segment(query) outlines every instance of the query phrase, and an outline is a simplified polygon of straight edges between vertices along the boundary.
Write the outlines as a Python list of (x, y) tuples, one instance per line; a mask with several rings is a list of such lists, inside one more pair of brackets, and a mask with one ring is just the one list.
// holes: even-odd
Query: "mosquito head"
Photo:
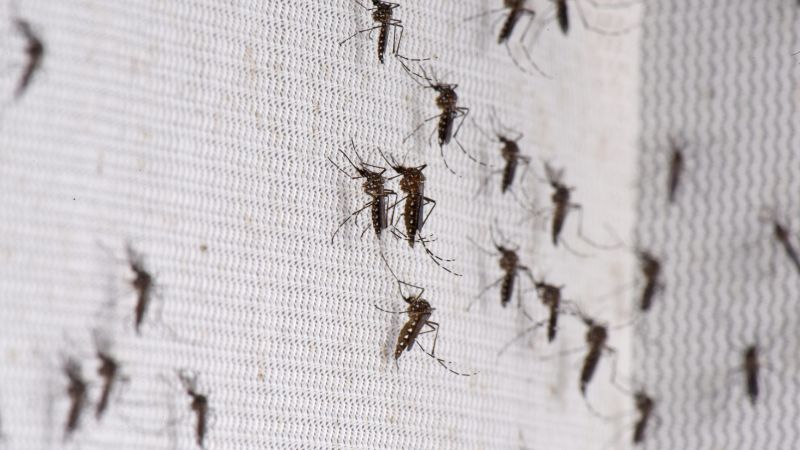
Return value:
[(100, 361), (100, 365), (97, 371), (98, 375), (104, 378), (112, 378), (115, 374), (117, 370), (118, 365), (114, 358), (109, 354), (103, 351), (98, 350), (96, 356)]
[(643, 273), (648, 279), (656, 278), (660, 272), (661, 268), (660, 261), (647, 251), (639, 251), (640, 266)]
[(636, 408), (642, 415), (648, 415), (653, 410), (654, 406), (654, 402), (652, 398), (647, 395), (644, 391), (640, 390), (635, 393), (634, 397)]
[[(597, 348), (602, 347), (605, 343), (607, 339), (608, 335), (607, 330), (605, 326), (593, 323), (590, 319), (583, 319), (590, 327), (589, 331), (587, 332), (586, 339), (588, 345), (592, 348)], [(592, 322), (591, 324), (588, 322)]]
[(516, 269), (519, 263), (519, 259), (518, 255), (516, 251), (512, 249), (506, 248), (502, 246), (496, 246), (497, 250), (500, 252), (501, 256), (499, 261), (499, 265), (504, 271), (508, 272)]
[(563, 185), (559, 183), (552, 183), (551, 181), (551, 186), (555, 189), (551, 197), (553, 204), (558, 205), (565, 205), (569, 203), (570, 195), (570, 189)]
[(438, 83), (431, 86), (439, 95), (437, 96), (436, 103), (439, 108), (443, 110), (449, 110), (455, 108), (457, 105), (458, 97), (455, 90), (458, 86), (457, 84), (452, 84)]
[(754, 371), (759, 367), (758, 356), (758, 350), (756, 345), (752, 345), (747, 347), (744, 353), (744, 364), (745, 370), (750, 371)]
[(388, 23), (392, 18), (393, 12), (393, 8), (391, 4), (383, 2), (379, 0), (373, 0), (373, 4), (375, 7), (372, 15), (374, 21), (384, 24)]
[(535, 287), (539, 296), (540, 296), (542, 303), (548, 306), (557, 306), (560, 301), (560, 293), (563, 286), (557, 286), (549, 284), (543, 281), (535, 282)]
[(409, 304), (408, 312), (414, 314), (431, 314), (434, 310), (428, 301), (418, 296), (416, 297), (409, 297), (405, 299)]
[(777, 221), (778, 220), (773, 219), (773, 234), (776, 240), (780, 242), (784, 242), (788, 241), (789, 236), (788, 229), (784, 225)]
[(498, 139), (503, 146), (501, 150), (502, 156), (505, 161), (510, 162), (517, 159), (519, 156), (520, 151), (517, 142), (508, 138), (504, 136), (498, 135)]
[(367, 172), (369, 176), (366, 176), (362, 186), (364, 192), (371, 197), (376, 198), (384, 196), (385, 184), (386, 179), (382, 176), (382, 172)]

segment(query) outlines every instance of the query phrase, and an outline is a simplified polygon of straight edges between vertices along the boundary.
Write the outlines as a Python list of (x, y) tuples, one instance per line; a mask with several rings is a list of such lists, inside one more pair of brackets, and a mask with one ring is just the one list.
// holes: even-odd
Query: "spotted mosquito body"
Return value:
[(15, 92), (15, 97), (19, 99), (26, 90), (40, 66), (44, 55), (44, 45), (40, 38), (34, 32), (31, 26), (27, 21), (20, 19), (16, 19), (14, 23), (19, 33), (22, 34), (26, 41), (25, 53), (27, 60)]
[[(470, 376), (476, 374), (458, 372), (449, 367), (446, 361), (436, 356), (435, 352), (439, 331), (439, 323), (429, 320), (435, 310), (423, 296), (425, 289), (400, 280), (391, 268), (381, 252), (385, 265), (397, 282), (399, 293), (408, 306), (404, 311), (389, 311), (374, 305), (380, 311), (392, 314), (404, 314), (409, 317), (401, 329), (395, 346), (394, 353), (395, 364), (399, 367), (398, 362), (404, 351), (411, 351), (415, 344), (426, 354), (451, 373), (461, 376)], [(419, 335), (434, 332), (434, 336), (431, 351), (427, 351), (418, 341)], [(401, 285), (420, 290), (416, 295), (404, 295)]]
[[(414, 167), (404, 165), (396, 162), (393, 158), (389, 159), (381, 151), (381, 155), (386, 162), (401, 178), (399, 185), (401, 190), (406, 196), (398, 200), (388, 208), (392, 210), (402, 201), (404, 205), (402, 215), (405, 227), (405, 234), (395, 232), (413, 248), (416, 242), (420, 242), (431, 260), (444, 270), (456, 276), (462, 276), (442, 264), (453, 260), (444, 259), (434, 254), (427, 246), (428, 240), (421, 235), (422, 229), (436, 206), (436, 201), (424, 195), (426, 179), (423, 170), (428, 166), (425, 164)], [(426, 215), (424, 207), (428, 205), (432, 205)]]
[[(387, 158), (382, 152), (381, 154), (387, 163), (401, 178), (399, 185), (401, 190), (406, 196), (396, 202), (403, 202), (404, 206), (402, 214), (404, 221), (407, 241), (412, 248), (417, 240), (417, 236), (421, 235), (422, 229), (436, 205), (436, 201), (424, 195), (426, 178), (423, 171), (427, 166), (426, 164), (414, 167), (405, 166)], [(424, 209), (426, 205), (432, 205), (426, 215)]]
[[(377, 0), (372, 0), (373, 7), (369, 8), (356, 1), (356, 3), (367, 11), (372, 13), (372, 17), (373, 21), (376, 25), (370, 28), (358, 31), (339, 43), (341, 45), (347, 41), (360, 34), (367, 32), (371, 34), (373, 31), (378, 30), (377, 56), (381, 64), (383, 65), (388, 44), (390, 28), (394, 31), (394, 42), (392, 52), (394, 55), (398, 54), (404, 28), (401, 20), (394, 18), (394, 10), (400, 6), (399, 4)], [(397, 33), (398, 28), (400, 32), (399, 37)]]
[(655, 401), (642, 390), (638, 390), (634, 395), (635, 404), (639, 417), (634, 425), (633, 444), (640, 444), (644, 442), (647, 426), (652, 416), (655, 406)]
[[(402, 141), (405, 142), (431, 120), (437, 120), (436, 134), (441, 155), (445, 165), (451, 172), (455, 173), (449, 166), (444, 156), (443, 147), (454, 140), (462, 152), (475, 163), (485, 165), (468, 153), (457, 139), (458, 134), (471, 109), (459, 105), (456, 90), (459, 84), (451, 84), (438, 81), (435, 76), (429, 77), (424, 67), (420, 65), (421, 74), (415, 73), (401, 59), (401, 64), (410, 77), (421, 87), (434, 90), (437, 95), (435, 101), (437, 107), (442, 112), (423, 121)], [(459, 125), (454, 126), (457, 120)]]
[[(370, 197), (370, 201), (361, 208), (347, 217), (343, 222), (341, 222), (333, 234), (331, 243), (340, 229), (351, 219), (358, 216), (362, 212), (368, 208), (370, 209), (372, 226), (376, 236), (380, 238), (383, 231), (387, 229), (389, 225), (388, 215), (389, 209), (389, 202), (388, 197), (396, 195), (394, 191), (385, 188), (387, 179), (384, 176), (386, 169), (381, 167), (371, 165), (362, 161), (359, 155), (360, 164), (358, 166), (348, 157), (346, 153), (340, 150), (341, 153), (357, 173), (355, 177), (344, 170), (329, 158), (328, 159), (338, 170), (353, 180), (364, 179), (362, 187), (365, 194)], [(351, 141), (352, 148), (358, 157), (354, 143)]]
[(195, 443), (201, 448), (203, 448), (207, 427), (207, 423), (209, 411), (208, 397), (204, 394), (198, 393), (196, 385), (196, 376), (190, 376), (181, 370), (178, 374), (180, 380), (188, 396), (191, 400), (190, 407), (196, 416), (195, 429)]
[(79, 362), (73, 359), (67, 359), (64, 363), (62, 370), (68, 381), (67, 389), (67, 393), (70, 399), (70, 405), (65, 426), (65, 439), (72, 435), (79, 427), (82, 414), (88, 401), (88, 382), (83, 378), (81, 367)]

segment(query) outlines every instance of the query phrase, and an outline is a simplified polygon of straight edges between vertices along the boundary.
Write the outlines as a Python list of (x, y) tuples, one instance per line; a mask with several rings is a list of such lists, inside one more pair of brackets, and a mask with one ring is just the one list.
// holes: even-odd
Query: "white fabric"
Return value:
[[(558, 448), (626, 448), (630, 441), (630, 416), (612, 423), (590, 414), (577, 389), (582, 352), (545, 360), (541, 357), (584, 345), (585, 326), (566, 316), (556, 344), (548, 345), (542, 332), (497, 358), (498, 350), (528, 324), (515, 307), (500, 308), (497, 288), (468, 313), (464, 309), (480, 290), (501, 275), (497, 262), (468, 243), (468, 236), (490, 248), (489, 226), (497, 218), (536, 274), (567, 286), (564, 295), (611, 325), (629, 320), (630, 291), (613, 299), (590, 301), (631, 281), (635, 267), (630, 252), (592, 250), (577, 239), (577, 215), (570, 215), (563, 236), (570, 245), (595, 256), (583, 259), (551, 246), (544, 218), (536, 221), (509, 195), (501, 196), (496, 177), (485, 194), (475, 198), (486, 170), (466, 159), (453, 143), (444, 151), (460, 178), (446, 171), (435, 146), (426, 147), (432, 124), (403, 146), (402, 139), (422, 120), (437, 113), (432, 91), (417, 87), (391, 56), (380, 66), (366, 34), (338, 46), (349, 33), (373, 25), (369, 14), (352, 1), (132, 1), (30, 0), (18, 3), (18, 15), (29, 21), (47, 46), (43, 66), (20, 101), (11, 102), (25, 44), (11, 25), (12, 6), (2, 9), (2, 63), (14, 67), (3, 74), (0, 92), (8, 98), (0, 119), (0, 418), (7, 448), (194, 448), (194, 418), (174, 372), (180, 368), (197, 372), (199, 391), (208, 393), (212, 412), (205, 448)], [(500, 165), (499, 148), (481, 136), (472, 120), (488, 130), (492, 107), (505, 124), (524, 134), (520, 146), (532, 163), (521, 189), (542, 208), (549, 204), (550, 188), (542, 181), (542, 159), (565, 168), (565, 183), (576, 187), (573, 201), (582, 204), (585, 234), (609, 242), (608, 224), (630, 244), (633, 225), (638, 122), (639, 29), (615, 38), (584, 31), (574, 12), (568, 38), (551, 22), (531, 50), (536, 62), (554, 79), (519, 72), (497, 40), (496, 15), (468, 22), (464, 18), (499, 6), (500, 1), (412, 0), (395, 10), (405, 27), (403, 53), (436, 58), (428, 63), (445, 81), (458, 83), (459, 103), (471, 109), (459, 139), (480, 158)], [(404, 280), (423, 286), (442, 330), (436, 352), (459, 370), (480, 372), (468, 379), (449, 374), (417, 349), (402, 356), (398, 371), (391, 356), (403, 317), (381, 313), (372, 304), (396, 311), (404, 306), (370, 231), (359, 240), (364, 221), (346, 226), (331, 245), (334, 227), (365, 201), (359, 182), (348, 180), (325, 159), (348, 147), (351, 137), (366, 160), (379, 165), (376, 145), (399, 158), (410, 148), (409, 163), (428, 163), (426, 194), (439, 202), (425, 229), (438, 239), (430, 246), (464, 276), (457, 279), (434, 265), (423, 253), (387, 236), (382, 241), (389, 261)], [(80, 359), (95, 402), (100, 388), (91, 333), (96, 329), (109, 339), (129, 381), (116, 394), (102, 423), (88, 410), (72, 439), (62, 440), (69, 401), (60, 362), (67, 356)], [(127, 241), (141, 255), (159, 287), (139, 337), (132, 330), (134, 296), (123, 252)], [(610, 386), (610, 360), (604, 359), (588, 393), (592, 405), (606, 415), (633, 410), (630, 400)], [(591, 23), (616, 30), (641, 22), (641, 6), (601, 11), (580, 0)], [(627, 379), (629, 329), (613, 330), (610, 344), (620, 352), (620, 379)], [(538, 319), (546, 314), (532, 292), (525, 292), (526, 305)], [(540, 12), (552, 8), (543, 0), (533, 4)], [(516, 41), (511, 50), (524, 61)]]

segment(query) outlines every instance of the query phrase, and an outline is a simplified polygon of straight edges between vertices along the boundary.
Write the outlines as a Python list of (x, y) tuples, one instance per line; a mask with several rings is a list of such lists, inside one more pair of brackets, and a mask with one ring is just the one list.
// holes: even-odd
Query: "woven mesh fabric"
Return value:
[[(798, 413), (796, 401), (798, 336), (795, 331), (798, 275), (780, 244), (773, 238), (770, 216), (789, 226), (792, 243), (797, 246), (800, 180), (796, 175), (800, 165), (797, 100), (798, 73), (794, 54), (798, 40), (798, 13), (795, 1), (778, 0), (761, 2), (733, 1), (648, 1), (643, 34), (643, 140), (636, 240), (664, 259), (664, 294), (636, 333), (634, 350), (638, 382), (656, 396), (658, 422), (644, 448), (752, 449), (759, 448), (789, 449), (798, 447)], [(685, 141), (685, 171), (674, 206), (668, 206), (666, 189), (669, 166), (669, 136)], [(757, 343), (763, 367), (759, 375), (760, 391), (754, 406), (747, 399), (742, 365), (745, 348)]]
[[(375, 55), (376, 42), (363, 34), (340, 46), (345, 36), (372, 25), (369, 15), (353, 1), (238, 1), (198, 0), (106, 2), (31, 0), (3, 7), (1, 22), (4, 106), (0, 116), (0, 413), (4, 446), (11, 448), (195, 448), (194, 418), (176, 370), (195, 373), (198, 391), (208, 394), (210, 411), (205, 448), (626, 448), (630, 423), (593, 417), (577, 391), (581, 353), (553, 356), (583, 345), (585, 327), (573, 318), (563, 317), (558, 342), (547, 346), (541, 332), (497, 356), (498, 350), (528, 324), (516, 307), (500, 308), (497, 288), (467, 313), (465, 306), (501, 274), (495, 257), (482, 254), (467, 238), (491, 248), (490, 225), (496, 220), (536, 275), (566, 285), (565, 296), (611, 325), (629, 319), (625, 301), (591, 300), (631, 281), (634, 266), (629, 253), (590, 249), (577, 238), (577, 213), (569, 217), (563, 238), (588, 258), (551, 247), (544, 218), (535, 219), (510, 195), (500, 195), (498, 177), (478, 196), (486, 169), (470, 161), (452, 144), (443, 150), (458, 176), (447, 171), (436, 147), (427, 143), (432, 124), (404, 144), (403, 137), (436, 111), (431, 90), (418, 87), (393, 57), (380, 66)], [(497, 7), (498, 1), (404, 1), (396, 14), (404, 22), (403, 54), (421, 57), (446, 81), (458, 83), (459, 101), (471, 110), (458, 139), (478, 158), (499, 166), (499, 147), (480, 134), (476, 124), (489, 131), (492, 108), (504, 124), (525, 135), (519, 144), (532, 161), (527, 177), (516, 187), (519, 197), (543, 209), (550, 199), (540, 160), (562, 167), (582, 211), (584, 233), (598, 240), (609, 239), (608, 224), (627, 242), (633, 226), (639, 67), (638, 30), (613, 38), (586, 31), (575, 14), (568, 38), (549, 22), (530, 55), (553, 79), (520, 72), (497, 41), (496, 15), (465, 22), (466, 17)], [(430, 247), (464, 277), (454, 277), (433, 264), (418, 245), (414, 250), (386, 235), (380, 244), (363, 221), (346, 225), (331, 244), (336, 225), (365, 201), (360, 185), (337, 171), (325, 158), (346, 164), (337, 150), (348, 151), (351, 138), (366, 161), (381, 164), (376, 146), (413, 164), (428, 163), (426, 194), (439, 202), (424, 231), (437, 239)], [(480, 372), (472, 377), (454, 376), (415, 348), (394, 365), (392, 350), (404, 318), (376, 310), (404, 308), (396, 285), (378, 255), (381, 247), (400, 278), (424, 287), (441, 330), (436, 352), (458, 370)], [(93, 408), (100, 392), (94, 335), (107, 342), (127, 381), (120, 383), (101, 422), (88, 408), (76, 433), (63, 438), (69, 403), (61, 364), (68, 358), (80, 361)], [(12, 101), (25, 44), (11, 24), (14, 13), (30, 22), (47, 47), (41, 70), (19, 101)], [(134, 294), (124, 253), (129, 242), (155, 279), (154, 297), (139, 335), (132, 330)], [(630, 400), (610, 387), (611, 362), (602, 361), (588, 400), (604, 414), (631, 410)], [(590, 22), (617, 30), (640, 22), (641, 7), (601, 9), (580, 0)], [(613, 331), (610, 344), (618, 350), (619, 373), (626, 374), (630, 330)], [(526, 308), (538, 319), (546, 313), (530, 291), (524, 293)], [(787, 123), (793, 113), (765, 101), (759, 104)], [(790, 134), (768, 148), (790, 149)], [(770, 159), (769, 167), (788, 166), (786, 157)], [(744, 117), (775, 126), (772, 120), (753, 114)], [(781, 271), (769, 284), (791, 282)], [(546, 16), (550, 2), (532, 2)], [(524, 61), (518, 42), (510, 50)], [(744, 150), (747, 139), (730, 140)], [(430, 350), (430, 334), (420, 340)]]

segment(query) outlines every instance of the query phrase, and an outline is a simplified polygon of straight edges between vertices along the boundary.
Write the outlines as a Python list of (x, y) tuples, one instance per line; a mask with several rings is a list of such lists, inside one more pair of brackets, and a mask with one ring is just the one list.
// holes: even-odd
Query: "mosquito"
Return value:
[(120, 365), (116, 358), (111, 353), (108, 348), (109, 346), (108, 342), (102, 340), (97, 333), (95, 336), (96, 356), (100, 364), (97, 370), (98, 376), (103, 379), (100, 398), (96, 406), (95, 412), (95, 416), (98, 421), (101, 419), (107, 408), (113, 391), (118, 381), (123, 381), (120, 372)]
[(24, 39), (26, 40), (25, 53), (27, 57), (27, 62), (23, 71), (15, 92), (15, 97), (20, 98), (31, 82), (34, 75), (41, 65), (44, 54), (44, 46), (40, 38), (33, 30), (31, 26), (27, 21), (20, 19), (15, 19), (14, 23), (19, 33), (23, 35)]
[(141, 255), (137, 254), (129, 243), (126, 247), (127, 258), (130, 269), (134, 272), (134, 277), (131, 284), (137, 294), (137, 299), (134, 312), (134, 327), (137, 334), (141, 334), (141, 327), (146, 313), (151, 301), (153, 286), (153, 278), (149, 272), (145, 267)]
[(505, 194), (511, 187), (514, 182), (519, 164), (521, 163), (525, 165), (527, 170), (530, 164), (530, 158), (521, 154), (518, 143), (525, 136), (521, 133), (516, 133), (512, 131), (497, 131), (498, 128), (503, 128), (493, 113), (494, 138), (488, 134), (476, 124), (476, 128), (487, 138), (495, 141), (501, 145), (500, 152), (501, 156), (505, 162), (505, 166), (501, 169), (494, 170), (486, 179), (481, 189), (485, 188), (486, 184), (491, 177), (496, 174), (502, 174), (501, 181), (501, 192)]
[(579, 213), (578, 222), (578, 237), (591, 246), (600, 249), (604, 249), (611, 250), (619, 248), (619, 244), (609, 245), (602, 245), (597, 243), (583, 235), (582, 226), (582, 205), (571, 202), (571, 194), (576, 188), (568, 186), (562, 182), (563, 174), (563, 169), (555, 169), (549, 163), (545, 163), (546, 180), (553, 190), (551, 197), (551, 201), (553, 205), (553, 213), (551, 229), (551, 234), (553, 245), (557, 247), (560, 242), (564, 243), (564, 247), (579, 256), (580, 254), (570, 249), (560, 237), (562, 231), (568, 214), (571, 210), (575, 210)]
[[(505, 274), (491, 284), (484, 288), (467, 308), (468, 310), (486, 291), (500, 284), (500, 298), (501, 306), (504, 307), (510, 302), (519, 273), (522, 271), (527, 274), (530, 280), (534, 282), (530, 268), (520, 263), (520, 259), (518, 253), (519, 247), (508, 247), (497, 243), (492, 232), (492, 242), (497, 252), (489, 251), (470, 238), (467, 239), (480, 250), (484, 253), (490, 256), (499, 256), (498, 265)], [(520, 295), (518, 301), (520, 309), (522, 306), (522, 301)], [(503, 237), (501, 232), (501, 240), (506, 241)]]
[(798, 272), (800, 274), (800, 256), (791, 241), (788, 227), (773, 216), (769, 220), (771, 223), (774, 239), (783, 247), (785, 252)]
[(640, 309), (643, 313), (649, 311), (657, 291), (664, 287), (660, 280), (662, 267), (660, 260), (647, 251), (638, 252), (640, 268), (645, 279), (645, 285), (641, 295)]
[(685, 142), (682, 144), (677, 142), (670, 136), (670, 142), (671, 154), (669, 167), (670, 167), (668, 178), (668, 199), (670, 204), (674, 203), (676, 191), (679, 185), (684, 165), (684, 159), (683, 152), (686, 146)]
[[(486, 166), (467, 152), (457, 138), (459, 132), (470, 111), (468, 107), (458, 106), (458, 96), (456, 92), (459, 84), (450, 84), (441, 82), (436, 79), (436, 75), (432, 72), (432, 77), (429, 77), (424, 67), (420, 65), (421, 74), (414, 73), (401, 59), (401, 64), (410, 77), (420, 86), (427, 89), (432, 89), (437, 93), (436, 106), (442, 111), (438, 114), (426, 119), (421, 123), (408, 135), (404, 138), (403, 144), (428, 122), (434, 120), (438, 120), (438, 125), (434, 131), (437, 135), (441, 156), (447, 169), (455, 174), (448, 164), (444, 154), (443, 147), (454, 140), (463, 153), (474, 162)], [(456, 120), (458, 125), (454, 127)]]
[[(392, 314), (406, 314), (409, 318), (400, 330), (394, 352), (395, 364), (399, 368), (398, 361), (404, 351), (411, 351), (415, 343), (426, 354), (451, 373), (461, 376), (471, 376), (477, 374), (457, 372), (450, 367), (445, 360), (434, 355), (439, 332), (439, 323), (429, 320), (435, 310), (423, 296), (425, 289), (421, 287), (399, 280), (381, 252), (382, 257), (387, 268), (398, 283), (398, 289), (401, 296), (408, 305), (407, 309), (400, 311), (389, 311), (374, 305), (380, 311)], [(416, 340), (420, 336), (434, 331), (433, 343), (430, 353)], [(420, 291), (415, 295), (405, 295), (402, 289), (403, 285)], [(423, 331), (424, 326), (428, 328)]]
[(758, 377), (761, 366), (759, 362), (758, 351), (757, 346), (751, 345), (745, 349), (743, 356), (743, 362), (742, 369), (745, 372), (746, 388), (747, 395), (752, 405), (755, 405), (759, 392), (759, 386)]
[[(399, 4), (377, 0), (372, 0), (372, 8), (367, 7), (355, 0), (358, 5), (367, 11), (372, 13), (372, 19), (377, 25), (357, 32), (340, 42), (339, 46), (358, 35), (367, 32), (371, 34), (374, 30), (379, 30), (377, 52), (378, 59), (382, 65), (384, 62), (384, 56), (388, 45), (389, 33), (391, 27), (393, 31), (393, 44), (392, 53), (396, 55), (398, 54), (403, 34), (404, 28), (402, 21), (393, 17), (394, 10), (400, 6)], [(399, 29), (399, 37), (396, 31)]]
[[(466, 21), (472, 20), (489, 15), (500, 13), (505, 13), (505, 18), (499, 32), (497, 41), (499, 45), (504, 45), (507, 52), (516, 66), (524, 72), (526, 72), (511, 51), (509, 44), (510, 39), (517, 25), (524, 16), (529, 19), (528, 24), (520, 36), (519, 42), (524, 42), (527, 35), (530, 30), (535, 18), (536, 14), (535, 10), (527, 6), (527, 0), (503, 0), (503, 6), (499, 8), (474, 15), (467, 18)], [(549, 78), (532, 59), (525, 49), (526, 54), (534, 69), (542, 75)]]
[[(568, 0), (553, 0), (555, 11), (555, 17), (562, 32), (565, 36), (568, 34), (570, 26), (570, 15), (569, 11)], [(591, 25), (587, 19), (579, 1), (575, 0), (574, 3), (579, 17), (583, 25), (588, 30), (600, 34), (610, 36), (619, 36), (629, 32), (634, 28), (629, 28), (615, 31), (607, 30)], [(640, 3), (640, 0), (610, 4), (602, 4), (592, 0), (587, 0), (593, 7), (603, 9), (619, 9), (629, 7), (634, 5)]]
[(333, 234), (330, 242), (333, 243), (335, 236), (344, 225), (351, 219), (358, 216), (362, 212), (370, 207), (372, 225), (376, 236), (380, 239), (382, 232), (388, 228), (388, 212), (390, 208), (388, 206), (388, 200), (389, 196), (396, 196), (395, 192), (385, 188), (386, 180), (384, 176), (386, 169), (365, 163), (358, 154), (353, 141), (351, 139), (351, 145), (355, 154), (359, 158), (360, 166), (357, 166), (348, 156), (343, 150), (339, 150), (352, 167), (354, 168), (358, 175), (354, 176), (345, 171), (339, 166), (328, 156), (328, 161), (332, 164), (341, 172), (353, 180), (364, 179), (362, 187), (364, 192), (370, 197), (370, 201), (358, 210), (351, 214), (343, 221), (339, 225)]
[(179, 371), (178, 376), (187, 394), (191, 400), (190, 407), (196, 416), (195, 436), (196, 444), (202, 449), (207, 426), (207, 420), (209, 412), (208, 399), (207, 395), (199, 393), (196, 386), (196, 375), (190, 375), (184, 371)]
[(586, 397), (586, 390), (594, 375), (601, 357), (604, 351), (615, 354), (615, 350), (607, 346), (608, 334), (608, 327), (598, 323), (592, 319), (586, 316), (581, 314), (581, 319), (589, 328), (586, 335), (586, 341), (588, 348), (582, 367), (579, 384), (581, 393), (584, 398)]
[[(388, 208), (392, 210), (401, 202), (405, 203), (402, 214), (406, 231), (403, 237), (413, 249), (416, 240), (421, 243), (429, 257), (439, 266), (446, 271), (456, 276), (462, 276), (442, 264), (441, 262), (452, 262), (452, 260), (446, 260), (436, 255), (427, 247), (426, 239), (421, 236), (422, 229), (436, 206), (436, 201), (424, 195), (426, 178), (422, 171), (428, 166), (425, 164), (414, 167), (406, 166), (401, 163), (397, 163), (393, 158), (389, 159), (379, 149), (379, 152), (386, 163), (401, 177), (400, 188), (407, 196), (397, 201)], [(432, 205), (426, 215), (424, 209), (428, 205)]]
[(64, 363), (62, 370), (68, 381), (67, 392), (71, 403), (65, 426), (65, 439), (74, 433), (79, 427), (82, 413), (88, 401), (88, 384), (83, 377), (81, 367), (79, 362), (73, 359), (69, 358)]
[(521, 332), (502, 347), (498, 353), (498, 356), (502, 355), (513, 343), (521, 339), (529, 333), (534, 331), (539, 328), (546, 325), (548, 330), (548, 342), (553, 342), (556, 336), (558, 327), (558, 316), (563, 312), (562, 303), (567, 303), (568, 301), (562, 299), (562, 295), (563, 285), (557, 286), (546, 282), (545, 280), (539, 281), (534, 281), (534, 288), (542, 302), (549, 310), (549, 317), (545, 320), (537, 322)]
[(565, 285), (556, 286), (543, 280), (541, 281), (536, 281), (535, 286), (537, 293), (542, 302), (549, 310), (550, 315), (548, 319), (548, 342), (553, 342), (556, 336), (557, 330), (558, 319), (562, 297), (561, 296), (561, 292)]
[(644, 390), (639, 390), (634, 395), (634, 399), (637, 410), (639, 414), (639, 418), (634, 425), (633, 442), (634, 445), (642, 443), (644, 441), (646, 428), (652, 416), (655, 405), (654, 400), (646, 394)]

